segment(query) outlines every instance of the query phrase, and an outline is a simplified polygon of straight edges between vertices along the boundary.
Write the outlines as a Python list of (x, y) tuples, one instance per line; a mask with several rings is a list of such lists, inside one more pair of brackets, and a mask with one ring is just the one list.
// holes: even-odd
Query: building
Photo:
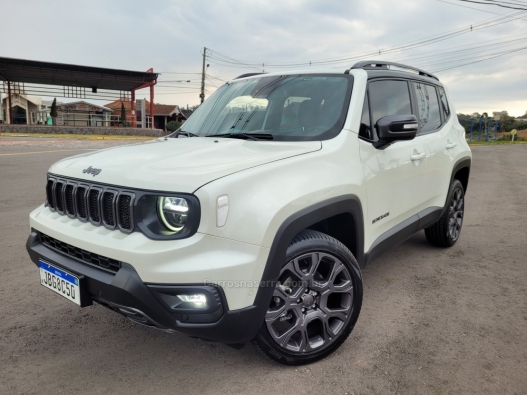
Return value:
[(501, 117), (505, 115), (506, 116), (508, 116), (508, 112), (506, 111), (500, 111), (498, 112), (493, 112), (493, 119), (496, 120), (500, 120)]
[[(155, 103), (154, 106), (154, 128), (159, 129), (165, 129), (168, 122), (174, 120), (182, 122), (188, 118), (183, 113), (178, 105), (171, 105)], [(141, 128), (150, 128), (151, 123), (150, 114), (150, 102), (145, 99), (136, 100), (136, 126)], [(122, 104), (124, 104), (128, 124), (132, 125), (133, 118), (131, 106), (131, 101), (117, 100), (107, 104), (104, 106), (112, 110), (112, 123), (120, 123), (121, 112)]]
[(91, 126), (93, 127), (110, 126), (112, 110), (109, 108), (96, 105), (83, 101), (76, 101), (78, 102), (64, 103), (57, 104), (57, 114), (56, 125), (61, 126), (69, 126), (80, 127)]
[[(50, 106), (52, 102), (38, 97), (15, 93), (11, 95), (11, 104), (13, 111), (13, 124), (26, 124), (30, 125), (39, 124), (46, 124), (49, 117)], [(2, 95), (0, 106), (0, 122), (7, 124), (11, 123), (11, 118), (9, 110), (9, 104), (7, 95)]]

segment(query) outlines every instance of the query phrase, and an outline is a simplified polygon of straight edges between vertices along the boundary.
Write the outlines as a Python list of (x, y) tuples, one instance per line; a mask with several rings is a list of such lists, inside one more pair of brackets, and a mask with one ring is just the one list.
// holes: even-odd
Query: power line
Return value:
[(341, 63), (347, 63), (353, 60), (385, 54), (399, 52), (417, 48), (450, 39), (457, 36), (478, 30), (495, 26), (510, 22), (517, 19), (520, 19), (526, 14), (522, 11), (504, 15), (477, 23), (463, 28), (438, 34), (404, 44), (396, 47), (390, 48), (376, 52), (365, 53), (349, 57), (297, 63), (269, 64), (262, 63), (262, 67), (256, 67), (257, 63), (243, 62), (227, 56), (216, 51), (210, 51), (210, 58), (228, 67), (247, 68), (260, 71), (263, 67), (274, 68), (286, 68), (317, 65), (325, 65)]
[[(479, 46), (475, 46), (467, 48), (466, 47), (474, 44), (457, 46), (445, 49), (447, 51), (433, 51), (433, 54), (425, 53), (421, 56), (413, 57), (406, 57), (397, 59), (394, 61), (401, 62), (405, 62), (420, 63), (422, 60), (439, 57), (444, 58), (445, 56), (449, 57), (453, 57), (466, 54), (468, 52), (486, 50), (496, 46), (507, 46), (525, 42), (527, 39), (527, 34), (523, 34), (521, 35), (516, 35), (508, 37), (507, 38), (522, 36), (522, 38), (507, 40), (500, 39), (490, 40), (488, 42), (494, 41), (498, 41), (491, 44), (487, 44)], [(452, 51), (451, 50), (457, 48), (465, 48), (461, 49)]]
[(436, 73), (461, 67), (468, 65), (482, 62), (488, 60), (507, 56), (511, 54), (527, 50), (527, 47), (523, 48), (509, 51), (502, 54), (500, 54), (483, 59), (478, 60), (469, 62), (455, 66), (450, 67), (431, 71), (434, 73)]
[[(523, 5), (523, 7), (514, 7), (510, 5), (505, 5), (508, 3), (501, 3), (481, 1), (471, 0), (457, 0), (460, 1), (474, 3), (478, 4), (491, 5), (495, 5), (501, 7), (510, 9), (523, 10), (527, 10), (527, 9), (526, 5)], [(511, 3), (509, 4), (514, 4), (512, 3)]]
[[(459, 7), (475, 10), (479, 11), (496, 15), (506, 15), (490, 11), (464, 5), (452, 3), (444, 0), (435, 0), (446, 4), (447, 4)], [(519, 18), (519, 19), (527, 21), (527, 19), (523, 18)]]

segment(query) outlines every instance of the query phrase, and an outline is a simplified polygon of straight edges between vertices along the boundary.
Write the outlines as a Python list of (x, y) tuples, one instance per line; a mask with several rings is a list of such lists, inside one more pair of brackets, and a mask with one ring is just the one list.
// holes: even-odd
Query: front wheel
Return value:
[(295, 237), (288, 248), (284, 265), (282, 269), (264, 322), (253, 342), (255, 346), (269, 357), (281, 363), (292, 365), (300, 365), (314, 362), (325, 357), (335, 351), (346, 339), (351, 332), (359, 316), (363, 294), (361, 273), (358, 264), (351, 252), (341, 243), (328, 235), (310, 230), (305, 230)]

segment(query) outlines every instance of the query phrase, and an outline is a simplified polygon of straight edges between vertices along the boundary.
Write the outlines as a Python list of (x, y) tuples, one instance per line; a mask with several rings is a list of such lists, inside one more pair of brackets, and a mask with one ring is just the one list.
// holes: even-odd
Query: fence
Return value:
[[(476, 126), (476, 122), (473, 120), (471, 121), (470, 130), (468, 138), (468, 142), (481, 142), (482, 140), (486, 142), (493, 141), (495, 142), (497, 140), (497, 136), (499, 129), (499, 120), (487, 119), (486, 123), (483, 118), (480, 118)], [(494, 124), (492, 127), (492, 122)]]

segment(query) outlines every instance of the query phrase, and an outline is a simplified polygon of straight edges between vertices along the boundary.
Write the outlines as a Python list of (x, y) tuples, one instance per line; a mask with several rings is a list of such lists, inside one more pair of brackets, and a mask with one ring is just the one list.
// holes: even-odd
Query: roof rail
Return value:
[(262, 72), (257, 72), (255, 73), (249, 73), (243, 74), (233, 79), (234, 80), (238, 79), (243, 78), (249, 77), (257, 75), (266, 74)]
[(394, 66), (398, 68), (415, 71), (418, 72), (419, 75), (428, 77), (433, 78), (439, 81), (439, 78), (432, 74), (418, 68), (398, 63), (386, 61), (382, 61), (376, 60), (374, 61), (368, 60), (358, 62), (351, 67), (351, 69), (364, 69), (373, 70), (381, 68), (384, 69), (389, 69), (389, 66)]

